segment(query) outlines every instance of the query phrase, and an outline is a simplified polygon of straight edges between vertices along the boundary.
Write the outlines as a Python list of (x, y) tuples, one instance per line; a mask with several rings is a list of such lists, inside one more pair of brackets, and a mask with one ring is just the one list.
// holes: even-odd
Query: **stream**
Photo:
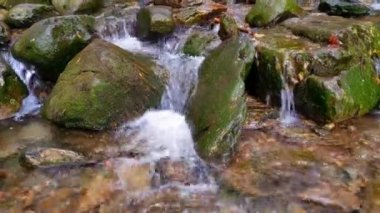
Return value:
[[(99, 37), (135, 54), (148, 55), (159, 65), (166, 69), (169, 73), (155, 73), (159, 75), (165, 75), (168, 80), (159, 107), (147, 111), (140, 117), (122, 124), (116, 130), (99, 132), (66, 129), (41, 118), (41, 110), (44, 99), (40, 92), (47, 87), (38, 79), (35, 68), (17, 61), (8, 51), (0, 53), (28, 88), (29, 94), (23, 101), (21, 109), (10, 119), (0, 120), (0, 212), (197, 212), (280, 212), (292, 213), (315, 212), (366, 212), (370, 207), (380, 211), (380, 153), (380, 113), (375, 111), (365, 116), (336, 124), (318, 125), (297, 113), (295, 109), (293, 86), (282, 76), (281, 105), (275, 108), (248, 95), (246, 102), (248, 107), (247, 117), (230, 162), (205, 162), (197, 153), (197, 147), (192, 135), (193, 128), (185, 116), (192, 96), (197, 89), (198, 72), (205, 57), (184, 55), (181, 51), (185, 41), (194, 30), (218, 33), (219, 24), (190, 28), (181, 28), (156, 42), (140, 41), (133, 34), (133, 20), (112, 19), (97, 30)], [(45, 166), (30, 168), (24, 166), (22, 156), (42, 148), (54, 148), (74, 151), (80, 160), (56, 166)], [(375, 60), (378, 73), (380, 69), (380, 60)], [(212, 47), (217, 47), (221, 41), (216, 41)]]

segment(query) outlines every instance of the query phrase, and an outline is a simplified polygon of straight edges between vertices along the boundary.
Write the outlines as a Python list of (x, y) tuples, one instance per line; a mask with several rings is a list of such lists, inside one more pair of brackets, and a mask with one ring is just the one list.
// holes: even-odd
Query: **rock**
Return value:
[(165, 6), (151, 6), (140, 9), (137, 15), (137, 34), (139, 38), (143, 39), (152, 38), (158, 35), (161, 35), (169, 33), (173, 31), (175, 27), (175, 24), (172, 17), (172, 8)]
[(58, 15), (58, 14), (54, 9), (52, 6), (44, 4), (19, 4), (10, 9), (8, 14), (5, 20), (6, 23), (13, 27), (20, 28), (28, 27), (32, 25), (34, 23), (43, 19), (54, 16)]
[(155, 75), (154, 71), (159, 72), (163, 72), (159, 67), (155, 66), (151, 60), (143, 57), (134, 55), (110, 43), (100, 40), (95, 40), (75, 57), (70, 62), (58, 80), (49, 98), (44, 107), (44, 116), (50, 120), (69, 128), (79, 128), (95, 130), (100, 130), (112, 127), (125, 119), (132, 119), (139, 116), (147, 110), (156, 106), (160, 103), (161, 98), (164, 88), (163, 82)]
[(236, 36), (240, 33), (239, 32), (238, 26), (233, 16), (228, 15), (224, 15), (221, 17), (220, 28), (218, 34), (222, 40), (225, 40), (231, 37)]
[(39, 73), (43, 79), (55, 81), (63, 70), (68, 62), (92, 40), (92, 33), (95, 21), (93, 17), (89, 16), (73, 16), (64, 16), (48, 18), (38, 22), (24, 32), (11, 48), (12, 54), (19, 59), (37, 66)]
[(269, 30), (260, 30), (256, 33), (264, 36), (257, 38), (256, 53), (257, 54), (254, 62), (252, 71), (246, 82), (246, 86), (250, 91), (250, 92), (264, 101), (268, 101), (272, 104), (276, 105), (280, 104), (281, 96), (281, 90), (285, 87), (284, 82), (289, 83), (291, 88), (295, 85), (290, 82), (290, 79), (296, 79), (300, 76), (304, 76), (308, 74), (308, 68), (313, 56), (308, 52), (306, 50), (312, 51), (320, 48), (320, 45), (314, 44), (308, 40), (296, 37), (287, 30), (283, 28), (273, 28)]
[(346, 17), (355, 17), (369, 15), (370, 11), (370, 8), (361, 2), (357, 0), (322, 0), (319, 5), (318, 8), (319, 11), (327, 13), (329, 15), (334, 15)]
[(104, 1), (100, 0), (51, 0), (52, 3), (56, 10), (60, 12), (62, 14), (91, 14), (95, 12), (102, 7)]
[(196, 92), (192, 98), (189, 108), (188, 118), (194, 125), (194, 129), (195, 141), (197, 141), (198, 149), (201, 155), (208, 158), (223, 156), (233, 144), (240, 130), (241, 125), (245, 118), (245, 113), (246, 109), (244, 93), (244, 81), (253, 59), (254, 51), (251, 41), (243, 38), (235, 37), (222, 43), (219, 47), (212, 51), (202, 64), (199, 73), (199, 80)]
[(155, 5), (162, 5), (169, 6), (175, 8), (181, 8), (186, 7), (199, 5), (203, 3), (203, 0), (169, 0), (155, 0), (153, 1)]
[(30, 149), (25, 151), (20, 157), (21, 164), (26, 167), (29, 168), (33, 168), (53, 166), (62, 165), (60, 164), (74, 163), (83, 162), (84, 160), (84, 156), (75, 152), (69, 150), (54, 148), (33, 148), (35, 149)]
[(184, 53), (193, 56), (198, 56), (205, 55), (212, 49), (216, 47), (215, 44), (218, 45), (219, 43), (219, 39), (216, 35), (212, 33), (200, 32), (195, 32), (188, 37), (184, 45), (183, 50)]
[(21, 106), (23, 98), (27, 95), (28, 92), (26, 87), (23, 83), (19, 78), (11, 69), (5, 62), (3, 58), (0, 58), (0, 120), (11, 117), (14, 113), (18, 111)]
[(283, 21), (283, 20), (293, 16), (299, 16), (303, 14), (303, 10), (298, 6), (296, 0), (257, 0), (255, 4), (246, 16), (246, 20), (251, 26), (256, 27), (260, 27), (269, 25), (277, 23)]
[[(261, 30), (256, 33), (264, 36), (257, 37), (258, 43), (256, 47), (257, 54), (252, 73), (247, 82), (248, 86), (254, 94), (265, 100), (269, 97), (270, 103), (279, 104), (281, 91), (284, 87), (285, 82), (290, 88), (294, 88), (296, 108), (307, 116), (319, 122), (337, 122), (367, 113), (374, 107), (374, 103), (379, 101), (376, 75), (372, 63), (372, 57), (379, 52), (380, 48), (378, 41), (380, 37), (380, 32), (375, 23), (345, 19), (340, 17), (332, 17), (325, 15), (311, 15), (306, 17), (289, 19), (281, 24), (286, 28), (277, 27), (267, 30)], [(332, 35), (340, 42), (332, 45), (327, 45)], [(366, 99), (358, 98), (364, 94), (368, 94)]]
[(27, 3), (40, 4), (51, 4), (50, 1), (51, 0), (0, 0), (0, 6), (4, 8), (9, 9), (19, 4)]
[(190, 7), (182, 8), (178, 10), (174, 13), (174, 18), (175, 22), (180, 24), (183, 25), (189, 26), (200, 23), (201, 22), (207, 21), (209, 19), (219, 15), (226, 11), (227, 11), (227, 7), (224, 5), (217, 3), (207, 1), (203, 4), (199, 6)]
[(376, 71), (375, 71), (371, 60), (367, 59), (363, 59), (362, 61), (353, 61), (345, 66), (348, 66), (337, 76), (328, 78), (312, 75), (303, 82), (298, 85), (295, 89), (296, 103), (299, 109), (301, 110), (310, 117), (319, 122), (336, 122), (357, 116), (360, 116), (365, 114), (375, 107), (380, 99), (380, 87), (378, 84)]
[(0, 46), (4, 46), (5, 45), (10, 41), (11, 37), (11, 33), (9, 27), (2, 21), (0, 21)]

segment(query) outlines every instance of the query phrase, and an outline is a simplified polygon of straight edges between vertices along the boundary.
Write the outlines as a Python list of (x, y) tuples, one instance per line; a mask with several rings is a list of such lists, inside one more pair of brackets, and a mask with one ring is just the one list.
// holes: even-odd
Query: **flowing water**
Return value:
[[(131, 209), (135, 212), (306, 212), (310, 209), (314, 212), (352, 212), (371, 201), (363, 188), (366, 183), (376, 183), (379, 155), (373, 150), (378, 150), (380, 142), (379, 123), (376, 117), (367, 117), (341, 124), (333, 131), (329, 132), (299, 118), (295, 112), (291, 64), (284, 63), (283, 88), (281, 92), (280, 120), (273, 116), (275, 109), (248, 99), (248, 120), (255, 120), (255, 128), (248, 126), (243, 127), (243, 135), (236, 147), (233, 159), (229, 165), (207, 165), (197, 154), (194, 140), (184, 115), (186, 111), (189, 99), (196, 89), (199, 69), (204, 58), (184, 55), (181, 51), (184, 42), (194, 29), (179, 29), (170, 36), (153, 43), (140, 41), (133, 34), (133, 19), (106, 17), (103, 25), (98, 32), (100, 37), (134, 53), (148, 55), (168, 71), (157, 75), (165, 75), (168, 80), (159, 108), (148, 111), (135, 120), (124, 123), (115, 132), (95, 133), (63, 129), (40, 119), (28, 119), (26, 115), (38, 115), (41, 105), (37, 92), (41, 86), (33, 68), (16, 60), (7, 52), (1, 54), (28, 87), (29, 95), (24, 101), (21, 110), (15, 116), (17, 122), (10, 120), (0, 122), (0, 204), (18, 212), (32, 209), (36, 212), (75, 212), (79, 209), (84, 212), (125, 212)], [(90, 160), (87, 164), (67, 165), (30, 170), (23, 169), (19, 162), (19, 154), (30, 146), (55, 147), (73, 150), (81, 153)], [(203, 28), (199, 30), (219, 30), (217, 25), (214, 29)], [(378, 59), (376, 65), (378, 73), (380, 69)], [(132, 18), (136, 11), (132, 8)], [(296, 122), (301, 125), (290, 125)], [(373, 188), (374, 193), (380, 190)]]
[(35, 68), (32, 66), (28, 66), (21, 62), (17, 60), (12, 56), (10, 52), (4, 52), (1, 54), (5, 60), (11, 67), (26, 86), (28, 90), (28, 96), (22, 101), (22, 105), (19, 111), (14, 116), (17, 121), (28, 115), (37, 115), (42, 105), (39, 99), (36, 95), (35, 92), (42, 83), (37, 79), (36, 72)]

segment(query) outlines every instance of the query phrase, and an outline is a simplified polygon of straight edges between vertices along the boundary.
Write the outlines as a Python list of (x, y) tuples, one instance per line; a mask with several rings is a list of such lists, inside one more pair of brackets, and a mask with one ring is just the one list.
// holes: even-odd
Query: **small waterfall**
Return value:
[(293, 85), (290, 80), (293, 76), (294, 70), (293, 66), (290, 60), (288, 60), (288, 56), (287, 55), (284, 59), (283, 68), (283, 73), (281, 77), (282, 81), (283, 87), (281, 91), (281, 100), (280, 119), (282, 124), (289, 125), (294, 123), (298, 120), (295, 108), (294, 98)]
[[(134, 157), (123, 157), (116, 165), (116, 171), (124, 171), (137, 165), (149, 165), (153, 174), (153, 179), (157, 179), (159, 183), (155, 185), (155, 190), (159, 190), (173, 187), (183, 192), (183, 195), (195, 193), (197, 191), (206, 191), (214, 193), (218, 188), (213, 179), (209, 174), (207, 165), (201, 159), (197, 154), (194, 148), (194, 143), (190, 129), (183, 115), (185, 112), (188, 101), (197, 83), (198, 77), (198, 70), (205, 57), (193, 57), (183, 54), (181, 49), (191, 29), (179, 29), (169, 37), (163, 38), (156, 43), (144, 42), (131, 35), (129, 27), (106, 27), (107, 33), (101, 30), (99, 33), (102, 38), (122, 48), (131, 52), (150, 56), (159, 65), (164, 67), (169, 72), (164, 75), (168, 77), (166, 88), (161, 100), (161, 105), (158, 110), (148, 111), (143, 115), (135, 120), (126, 123), (120, 127), (116, 134), (116, 139), (121, 147), (121, 152)], [(181, 165), (183, 169), (191, 175), (193, 181), (190, 185), (180, 182), (165, 182), (165, 177), (161, 177), (160, 168), (163, 161)], [(143, 193), (154, 193), (154, 190), (150, 189)], [(127, 187), (125, 182), (121, 181), (121, 187)], [(145, 196), (139, 192), (136, 196), (140, 198)], [(118, 179), (123, 180), (123, 175), (121, 172)], [(116, 32), (110, 34), (110, 29), (116, 30)], [(156, 73), (160, 75), (163, 73)]]
[(12, 56), (10, 52), (3, 52), (2, 55), (4, 59), (11, 67), (27, 87), (29, 95), (22, 101), (21, 109), (16, 113), (14, 119), (19, 120), (28, 115), (37, 115), (39, 112), (42, 105), (35, 93), (36, 88), (39, 83), (38, 79), (36, 77), (36, 72), (33, 66), (28, 67), (23, 63), (17, 60)]
[[(126, 50), (133, 52), (151, 56), (156, 62), (167, 70), (169, 79), (161, 102), (161, 109), (169, 109), (180, 113), (184, 113), (190, 96), (197, 83), (198, 75), (198, 70), (204, 59), (204, 56), (193, 57), (181, 53), (181, 49), (191, 29), (186, 30), (180, 29), (168, 38), (164, 38), (156, 44), (141, 41), (130, 35), (128, 28), (126, 26), (113, 28), (117, 32), (111, 33), (110, 32), (111, 27), (103, 27), (103, 29), (108, 29), (105, 34), (103, 30), (99, 32), (103, 39), (108, 41)], [(117, 22), (122, 24), (122, 21)]]

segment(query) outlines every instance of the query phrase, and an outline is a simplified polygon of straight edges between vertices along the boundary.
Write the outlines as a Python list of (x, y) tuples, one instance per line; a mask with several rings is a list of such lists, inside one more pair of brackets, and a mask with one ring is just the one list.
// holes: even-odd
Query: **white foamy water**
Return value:
[(123, 125), (118, 132), (117, 137), (123, 142), (122, 149), (124, 151), (136, 153), (143, 156), (141, 158), (151, 162), (166, 157), (172, 160), (177, 160), (197, 158), (197, 155), (194, 148), (194, 143), (189, 126), (187, 124), (184, 116), (175, 112), (168, 110), (158, 110), (156, 111), (147, 111), (144, 115), (137, 119)]
[(24, 116), (29, 115), (37, 115), (39, 112), (42, 105), (42, 104), (39, 99), (38, 99), (34, 93), (34, 89), (35, 84), (38, 80), (36, 78), (35, 71), (34, 67), (28, 67), (23, 63), (17, 60), (12, 56), (10, 52), (3, 52), (2, 55), (4, 59), (11, 67), (14, 71), (27, 87), (29, 95), (22, 101), (22, 104), (20, 110), (15, 114), (14, 119), (18, 120), (22, 119)]

